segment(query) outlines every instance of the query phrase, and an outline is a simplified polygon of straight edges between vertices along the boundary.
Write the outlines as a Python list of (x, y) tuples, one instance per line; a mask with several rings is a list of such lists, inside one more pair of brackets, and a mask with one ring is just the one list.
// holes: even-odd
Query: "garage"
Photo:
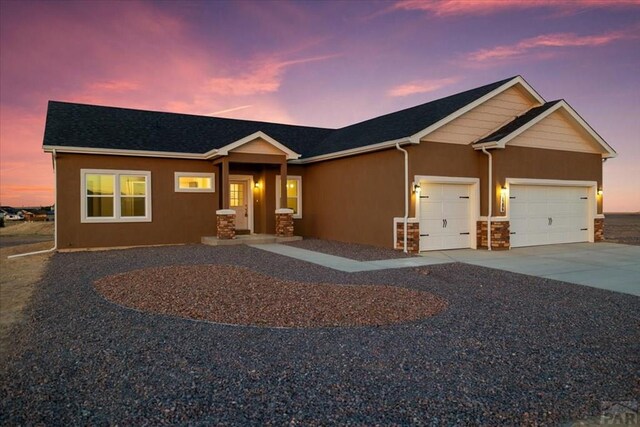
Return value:
[(511, 185), (509, 189), (510, 233), (510, 241), (511, 247), (517, 247), (589, 241), (589, 212), (590, 202), (589, 197), (590, 187), (576, 186), (515, 185)]
[(421, 182), (419, 196), (419, 211), (420, 251), (466, 248), (472, 247), (471, 237), (475, 237), (475, 228), (472, 221), (471, 208), (472, 186), (467, 184), (433, 183)]

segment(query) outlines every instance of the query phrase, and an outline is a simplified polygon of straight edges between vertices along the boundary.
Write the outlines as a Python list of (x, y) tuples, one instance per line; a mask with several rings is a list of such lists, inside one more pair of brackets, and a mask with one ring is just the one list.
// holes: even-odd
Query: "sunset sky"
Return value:
[(41, 152), (47, 101), (55, 100), (327, 127), (339, 127), (520, 74), (547, 100), (564, 98), (619, 154), (604, 165), (604, 211), (640, 211), (640, 0), (531, 1), (465, 0), (431, 1), (407, 0), (393, 1), (223, 2), (45, 1), (0, 1), (0, 204), (17, 206), (53, 204), (53, 175), (51, 157)]

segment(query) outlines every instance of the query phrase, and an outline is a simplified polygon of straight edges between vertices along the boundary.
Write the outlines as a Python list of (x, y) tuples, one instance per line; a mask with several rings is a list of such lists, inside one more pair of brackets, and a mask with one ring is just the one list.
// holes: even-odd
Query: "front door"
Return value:
[(236, 212), (236, 230), (249, 230), (249, 225), (248, 218), (249, 218), (247, 186), (247, 182), (243, 180), (230, 180), (230, 187), (229, 191), (230, 199), (230, 208)]

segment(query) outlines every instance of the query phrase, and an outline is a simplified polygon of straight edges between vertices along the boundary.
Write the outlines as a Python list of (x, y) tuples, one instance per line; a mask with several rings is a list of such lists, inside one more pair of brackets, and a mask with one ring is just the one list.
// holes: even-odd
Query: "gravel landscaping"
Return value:
[[(341, 424), (371, 425), (416, 424), (441, 425), (554, 425), (599, 415), (601, 402), (637, 400), (640, 344), (640, 299), (632, 296), (463, 264), (452, 264), (356, 273), (343, 273), (245, 246), (215, 247), (194, 245), (113, 251), (64, 253), (53, 256), (43, 281), (38, 285), (24, 323), (13, 332), (14, 342), (0, 368), (0, 424), (102, 425), (107, 424), (135, 425), (184, 424), (206, 425), (289, 424), (312, 425)], [(266, 327), (227, 326), (128, 309), (105, 300), (91, 284), (107, 276), (168, 266), (237, 266), (284, 281), (364, 286), (383, 285), (430, 293), (448, 301), (448, 308), (437, 315), (405, 323), (381, 326), (277, 329)]]
[(303, 240), (285, 243), (286, 245), (323, 253), (342, 257), (360, 261), (370, 261), (411, 257), (416, 255), (406, 254), (402, 251), (366, 245), (310, 238), (311, 239), (304, 238)]
[(447, 306), (445, 301), (429, 293), (392, 286), (348, 285), (297, 282), (276, 279), (245, 268), (230, 266), (197, 265), (193, 266), (174, 266), (144, 269), (103, 278), (95, 282), (95, 287), (108, 299), (119, 304), (145, 311), (229, 324), (286, 327), (355, 326), (392, 324), (416, 320), (437, 314)]

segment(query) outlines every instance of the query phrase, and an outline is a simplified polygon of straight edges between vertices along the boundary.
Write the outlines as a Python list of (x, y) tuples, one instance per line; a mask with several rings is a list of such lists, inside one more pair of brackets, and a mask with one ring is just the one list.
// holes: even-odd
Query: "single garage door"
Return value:
[(589, 191), (588, 187), (510, 185), (510, 239), (511, 247), (516, 247), (576, 242), (584, 242), (589, 240), (588, 227)]
[(470, 247), (472, 233), (470, 218), (470, 185), (421, 183), (420, 200), (420, 251), (465, 248)]

